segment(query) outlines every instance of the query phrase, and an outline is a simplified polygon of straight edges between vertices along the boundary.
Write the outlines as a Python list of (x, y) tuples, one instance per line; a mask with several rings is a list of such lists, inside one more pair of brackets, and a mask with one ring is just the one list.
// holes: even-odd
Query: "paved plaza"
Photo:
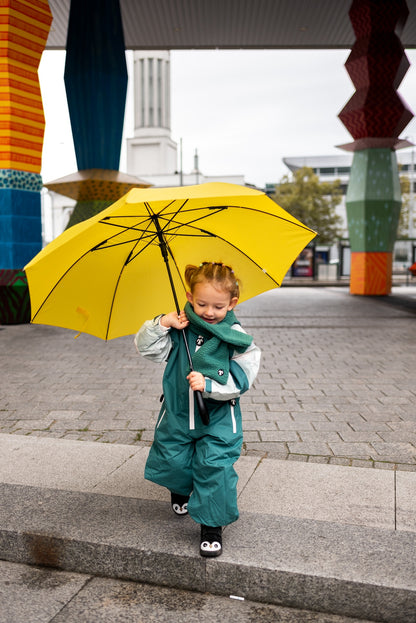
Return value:
[[(222, 620), (269, 620), (350, 623), (367, 620), (389, 623), (414, 623), (416, 607), (416, 571), (413, 558), (416, 544), (416, 382), (416, 286), (397, 286), (390, 297), (352, 297), (345, 286), (322, 287), (284, 287), (241, 305), (237, 315), (263, 351), (261, 371), (253, 389), (243, 397), (244, 449), (237, 465), (240, 520), (224, 529), (224, 554), (218, 559), (204, 559), (198, 554), (199, 526), (188, 517), (177, 518), (171, 510), (168, 491), (142, 478), (159, 406), (163, 367), (147, 362), (135, 352), (132, 336), (108, 342), (55, 327), (30, 325), (0, 326), (0, 576), (0, 623), (27, 623), (27, 603), (34, 623), (68, 620), (137, 620), (137, 615), (160, 620)], [(182, 591), (192, 591), (193, 600), (188, 619), (181, 616), (189, 595)]]
[[(263, 354), (261, 370), (254, 387), (242, 399), (244, 430), (244, 455), (320, 463), (416, 471), (416, 285), (394, 287), (391, 297), (352, 297), (346, 287), (283, 287), (240, 305), (236, 312), (246, 330), (253, 335)], [(0, 433), (141, 446), (150, 445), (158, 412), (163, 366), (148, 362), (136, 353), (131, 336), (106, 342), (84, 334), (74, 340), (75, 332), (53, 327), (34, 325), (11, 325), (0, 327)]]

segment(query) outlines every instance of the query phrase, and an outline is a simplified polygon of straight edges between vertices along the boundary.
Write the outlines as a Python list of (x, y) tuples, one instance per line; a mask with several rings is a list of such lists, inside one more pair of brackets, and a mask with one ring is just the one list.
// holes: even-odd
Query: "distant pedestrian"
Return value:
[[(260, 362), (260, 351), (251, 338), (242, 328), (233, 311), (238, 301), (240, 290), (238, 280), (231, 267), (215, 262), (205, 262), (199, 266), (187, 265), (184, 278), (189, 289), (184, 311), (167, 313), (145, 322), (135, 337), (136, 347), (143, 356), (155, 362), (167, 361), (163, 379), (163, 401), (156, 426), (154, 439), (145, 468), (145, 478), (170, 489), (172, 510), (178, 515), (189, 514), (201, 527), (200, 555), (210, 557), (222, 554), (222, 527), (238, 520), (237, 493), (237, 475), (233, 466), (240, 456), (243, 437), (239, 396), (250, 388), (258, 373)], [(209, 424), (204, 424), (199, 417), (193, 391), (202, 391), (209, 415)], [(195, 371), (191, 372), (182, 333), (185, 329)]]

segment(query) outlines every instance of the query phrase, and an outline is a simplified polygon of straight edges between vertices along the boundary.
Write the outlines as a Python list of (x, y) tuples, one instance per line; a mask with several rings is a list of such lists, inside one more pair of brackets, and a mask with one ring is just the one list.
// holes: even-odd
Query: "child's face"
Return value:
[(229, 292), (216, 287), (208, 281), (204, 281), (196, 284), (193, 293), (187, 292), (187, 298), (193, 307), (196, 314), (209, 324), (216, 324), (222, 321), (228, 312), (234, 308), (238, 301), (237, 297), (231, 298)]

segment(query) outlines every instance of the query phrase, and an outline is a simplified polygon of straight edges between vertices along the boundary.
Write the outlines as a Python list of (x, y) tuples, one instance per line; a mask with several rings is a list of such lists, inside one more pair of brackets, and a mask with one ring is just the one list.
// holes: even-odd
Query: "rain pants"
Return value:
[[(224, 526), (237, 520), (239, 515), (237, 504), (237, 475), (233, 466), (240, 455), (243, 437), (241, 412), (239, 402), (240, 395), (249, 389), (257, 375), (260, 363), (260, 350), (253, 343), (243, 352), (231, 352), (229, 376), (225, 385), (206, 377), (203, 395), (209, 412), (210, 424), (204, 425), (200, 419), (194, 397), (186, 377), (189, 372), (189, 365), (183, 338), (179, 330), (162, 327), (160, 316), (143, 324), (135, 338), (136, 349), (145, 357), (155, 362), (167, 361), (163, 379), (163, 400), (156, 426), (154, 439), (145, 468), (145, 478), (165, 487), (177, 494), (191, 496), (188, 505), (188, 513), (198, 523), (210, 526)], [(186, 333), (191, 353), (198, 349), (202, 338), (188, 327)], [(231, 328), (245, 333), (239, 324), (234, 324)]]

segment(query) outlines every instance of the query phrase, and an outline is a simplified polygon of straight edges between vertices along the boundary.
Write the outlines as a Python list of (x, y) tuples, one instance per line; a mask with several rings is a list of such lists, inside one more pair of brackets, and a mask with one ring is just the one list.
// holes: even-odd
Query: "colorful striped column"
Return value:
[[(10, 318), (9, 301), (14, 298), (10, 290), (16, 283), (13, 271), (19, 274), (19, 288), (21, 288), (21, 269), (42, 247), (41, 204), (40, 193), (42, 182), (40, 174), (45, 120), (38, 77), (38, 67), (47, 39), (52, 20), (52, 16), (47, 0), (0, 0), (0, 270), (4, 270), (0, 290), (0, 322)], [(11, 315), (16, 318), (17, 310)]]
[(351, 267), (350, 290), (351, 294), (372, 295), (385, 295), (390, 293), (392, 280), (392, 255), (401, 207), (401, 196), (398, 169), (395, 149), (400, 147), (399, 135), (409, 122), (413, 115), (398, 94), (397, 89), (410, 65), (398, 36), (407, 20), (408, 12), (406, 0), (354, 0), (349, 11), (349, 16), (357, 39), (345, 64), (356, 91), (338, 116), (354, 138), (354, 142), (341, 147), (354, 152), (346, 203), (351, 251)]
[(40, 173), (44, 130), (44, 114), (38, 76), (38, 68), (48, 35), (52, 18), (47, 0), (1, 0), (0, 7), (0, 168), (11, 169)]

